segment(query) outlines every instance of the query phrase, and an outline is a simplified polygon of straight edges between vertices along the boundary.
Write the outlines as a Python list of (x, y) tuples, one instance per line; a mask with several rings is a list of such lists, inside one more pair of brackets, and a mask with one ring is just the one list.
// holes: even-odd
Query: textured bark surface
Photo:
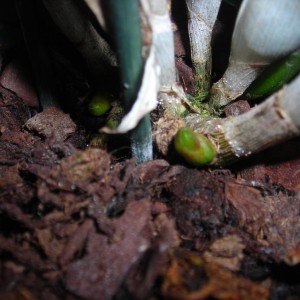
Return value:
[[(100, 293), (104, 299), (120, 298), (155, 299), (203, 299), (228, 297), (245, 299), (275, 299), (298, 295), (299, 281), (295, 274), (299, 271), (300, 226), (298, 212), (300, 201), (299, 195), (283, 187), (299, 188), (299, 180), (279, 180), (286, 176), (283, 166), (273, 161), (273, 173), (267, 172), (268, 180), (261, 175), (249, 175), (244, 167), (238, 174), (222, 168), (209, 171), (192, 169), (162, 160), (156, 160), (137, 166), (129, 159), (114, 163), (115, 158), (103, 150), (91, 148), (83, 149), (76, 123), (72, 123), (68, 115), (56, 110), (47, 110), (30, 119), (28, 115), (20, 118), (26, 108), (16, 96), (3, 89), (0, 108), (2, 113), (8, 108), (3, 104), (8, 100), (16, 106), (9, 120), (2, 118), (0, 142), (2, 155), (0, 173), (0, 214), (1, 218), (0, 247), (2, 270), (1, 295), (3, 299), (38, 299), (47, 295), (48, 299), (59, 299), (67, 297), (71, 299), (98, 299)], [(51, 135), (51, 116), (69, 126), (57, 126), (55, 135)], [(289, 274), (283, 278), (276, 277), (282, 266)], [(17, 280), (13, 289), (7, 288)], [(262, 284), (262, 280), (268, 280), (268, 285)], [(22, 132), (25, 123), (27, 130)], [(274, 172), (277, 167), (277, 178)]]

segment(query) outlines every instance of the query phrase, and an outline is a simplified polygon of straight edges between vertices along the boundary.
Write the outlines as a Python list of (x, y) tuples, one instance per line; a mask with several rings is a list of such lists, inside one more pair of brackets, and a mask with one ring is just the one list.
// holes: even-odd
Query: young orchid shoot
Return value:
[(90, 101), (89, 102), (88, 109), (91, 115), (96, 116), (101, 116), (108, 112), (111, 108), (111, 104), (112, 100), (110, 96), (106, 94), (98, 92), (99, 93), (94, 94)]
[(211, 90), (210, 102), (211, 106), (217, 110), (243, 94), (246, 89), (261, 72), (270, 64), (276, 60), (286, 55), (300, 46), (300, 20), (299, 16), (300, 12), (300, 2), (297, 0), (284, 1), (278, 0), (244, 0), (239, 11), (232, 39), (231, 50), (229, 61), (229, 65), (223, 76), (218, 82), (214, 84)]
[(215, 145), (203, 134), (197, 133), (188, 128), (182, 128), (176, 133), (174, 141), (174, 145), (176, 150), (181, 156), (185, 158), (185, 160), (193, 165), (198, 166), (203, 166), (208, 165), (213, 163), (217, 153)]
[(212, 30), (217, 17), (217, 16), (221, 2), (221, 0), (201, 0), (203, 1), (186, 0), (186, 2), (188, 13), (188, 26), (191, 50), (191, 56), (194, 70), (195, 82), (195, 92), (196, 96), (199, 101), (205, 99), (208, 95), (211, 83), (211, 63), (212, 58), (211, 53), (211, 42)]
[[(196, 133), (206, 136), (211, 142), (217, 152), (216, 156), (212, 162), (217, 165), (227, 165), (234, 162), (239, 159), (261, 151), (267, 148), (283, 142), (289, 139), (300, 135), (300, 108), (299, 104), (300, 84), (300, 74), (293, 81), (263, 102), (244, 114), (234, 117), (222, 119), (218, 118), (203, 122), (192, 119), (186, 121), (186, 126), (190, 127)], [(195, 138), (193, 134), (189, 133), (190, 134), (185, 136), (186, 141), (189, 138), (184, 147), (185, 151), (183, 151), (176, 146), (176, 137), (175, 140), (175, 147), (180, 154), (193, 164), (197, 164), (198, 160), (188, 154), (188, 147), (192, 152), (196, 147)]]

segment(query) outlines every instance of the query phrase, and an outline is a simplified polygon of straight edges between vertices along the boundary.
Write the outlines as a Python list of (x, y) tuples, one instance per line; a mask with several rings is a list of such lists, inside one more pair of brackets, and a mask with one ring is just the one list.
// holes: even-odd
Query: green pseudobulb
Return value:
[(188, 162), (196, 166), (200, 166), (209, 165), (216, 158), (217, 152), (215, 146), (207, 137), (202, 134), (197, 133), (192, 130), (188, 128), (182, 127), (184, 128), (179, 129), (176, 135), (175, 134), (174, 144), (176, 151)]
[(109, 95), (102, 93), (98, 93), (94, 95), (89, 103), (88, 107), (90, 114), (92, 114), (94, 116), (101, 116), (110, 110), (111, 106), (111, 98)]

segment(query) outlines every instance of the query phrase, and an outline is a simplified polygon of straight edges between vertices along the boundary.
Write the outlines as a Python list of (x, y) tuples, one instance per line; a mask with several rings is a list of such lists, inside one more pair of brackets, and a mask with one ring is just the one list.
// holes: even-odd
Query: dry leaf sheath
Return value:
[(154, 47), (155, 56), (157, 64), (160, 66), (160, 82), (161, 86), (168, 87), (176, 83), (176, 77), (175, 58), (173, 36), (172, 26), (169, 14), (168, 1), (166, 0), (153, 0), (149, 1), (145, 0), (141, 0), (146, 16), (151, 27), (152, 33), (152, 43)]
[(232, 39), (231, 52), (229, 60), (229, 65), (223, 77), (216, 83), (212, 86), (210, 102), (212, 107), (218, 108), (224, 106), (242, 94), (251, 83), (265, 67), (280, 57), (286, 55), (300, 46), (300, 2), (297, 0), (284, 1), (278, 0), (244, 0), (240, 9), (237, 19)]

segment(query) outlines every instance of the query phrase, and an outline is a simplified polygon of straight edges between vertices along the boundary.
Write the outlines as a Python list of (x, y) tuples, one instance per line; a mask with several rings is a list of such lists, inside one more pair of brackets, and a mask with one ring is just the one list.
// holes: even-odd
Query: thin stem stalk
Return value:
[(188, 12), (188, 26), (191, 49), (191, 56), (194, 70), (195, 80), (195, 89), (196, 97), (202, 100), (206, 98), (210, 89), (211, 79), (211, 38), (213, 26), (216, 20), (221, 2), (221, 0), (204, 0), (198, 1), (190, 0), (186, 0)]
[[(134, 103), (140, 86), (144, 62), (142, 56), (142, 38), (139, 13), (139, 0), (114, 0), (107, 3), (109, 11), (110, 23), (113, 35), (114, 35), (120, 69), (121, 80), (123, 85), (124, 91), (123, 95), (125, 110), (129, 111)], [(131, 145), (133, 157), (136, 157), (137, 163), (141, 163), (152, 159), (152, 146), (151, 125), (149, 115), (146, 115), (133, 130), (131, 134)]]

